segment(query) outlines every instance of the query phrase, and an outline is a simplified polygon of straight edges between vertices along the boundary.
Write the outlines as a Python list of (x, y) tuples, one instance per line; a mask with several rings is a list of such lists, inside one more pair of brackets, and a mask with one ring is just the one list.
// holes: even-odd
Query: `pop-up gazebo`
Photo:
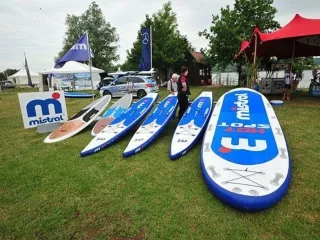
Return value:
[[(302, 17), (297, 13), (294, 18), (286, 25), (280, 29), (270, 33), (262, 33), (257, 26), (253, 32), (251, 39), (248, 41), (243, 41), (239, 53), (234, 57), (237, 58), (241, 53), (245, 53), (247, 59), (253, 61), (255, 67), (256, 60), (256, 56), (266, 61), (268, 61), (271, 57), (275, 56), (279, 59), (293, 58), (295, 57), (320, 56), (320, 19), (310, 19)], [(254, 76), (253, 81), (256, 80)]]
[(249, 42), (245, 41), (241, 43), (241, 48), (237, 56), (243, 52), (246, 52), (247, 57), (252, 58), (254, 54), (256, 44), (256, 56), (262, 58), (269, 58), (273, 56), (280, 58), (292, 58), (292, 54), (295, 57), (320, 56), (320, 19), (310, 19), (301, 17), (298, 13), (294, 18), (286, 25), (280, 29), (270, 33), (263, 33), (256, 27)]

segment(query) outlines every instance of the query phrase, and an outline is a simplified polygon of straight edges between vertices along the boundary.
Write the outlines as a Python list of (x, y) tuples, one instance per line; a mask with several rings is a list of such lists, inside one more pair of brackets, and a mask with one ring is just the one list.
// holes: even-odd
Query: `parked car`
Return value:
[[(149, 93), (154, 92), (158, 92), (158, 87), (155, 80), (152, 77), (148, 76), (124, 76), (119, 78), (107, 86), (102, 87), (101, 89), (102, 95), (110, 95), (113, 97), (120, 97), (128, 93), (128, 92), (132, 90), (134, 98), (135, 97), (141, 98), (143, 97)], [(132, 89), (130, 89), (130, 85), (131, 81), (133, 85)]]
[(8, 80), (3, 80), (5, 81), (1, 81), (1, 83), (0, 83), (2, 88), (14, 88), (15, 86), (12, 82)]
[(112, 77), (106, 77), (104, 78), (99, 82), (97, 86), (97, 90), (100, 91), (100, 90), (103, 86), (107, 86), (112, 83), (115, 79)]

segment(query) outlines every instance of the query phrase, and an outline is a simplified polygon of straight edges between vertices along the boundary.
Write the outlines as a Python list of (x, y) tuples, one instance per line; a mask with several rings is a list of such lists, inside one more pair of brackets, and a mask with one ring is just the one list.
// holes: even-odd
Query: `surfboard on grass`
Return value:
[(151, 109), (158, 97), (158, 93), (150, 93), (140, 100), (134, 104), (123, 113), (119, 117), (114, 120), (95, 137), (81, 152), (80, 155), (83, 157), (100, 151), (106, 148), (122, 137), (134, 128), (146, 115)]
[(128, 157), (135, 154), (150, 145), (168, 125), (170, 122), (176, 111), (178, 100), (176, 94), (167, 96), (164, 100), (162, 100), (152, 113), (148, 116), (136, 132), (125, 150), (123, 153), (123, 157)]
[(122, 97), (109, 108), (101, 117), (96, 123), (91, 132), (91, 136), (95, 136), (99, 133), (109, 124), (115, 119), (120, 116), (123, 112), (127, 110), (131, 104), (132, 100), (132, 94), (127, 94)]
[(51, 133), (44, 141), (46, 143), (50, 143), (62, 141), (75, 135), (84, 129), (92, 123), (102, 112), (107, 106), (111, 100), (111, 96), (105, 96), (96, 100), (88, 105), (76, 114), (68, 121), (64, 123), (58, 128)]
[(246, 211), (259, 211), (270, 207), (280, 201), (287, 191), (289, 186), (291, 175), (291, 167), (289, 154), (285, 137), (282, 130), (273, 108), (269, 102), (263, 95), (256, 91), (244, 88), (239, 88), (230, 91), (223, 95), (217, 103), (211, 116), (203, 141), (201, 153), (201, 166), (204, 179), (210, 190), (223, 202), (238, 209)]
[(209, 118), (212, 111), (213, 101), (213, 97), (212, 92), (204, 91), (194, 100), (178, 123), (171, 142), (170, 155), (171, 160), (177, 159), (183, 155), (193, 147), (202, 135), (204, 131)]

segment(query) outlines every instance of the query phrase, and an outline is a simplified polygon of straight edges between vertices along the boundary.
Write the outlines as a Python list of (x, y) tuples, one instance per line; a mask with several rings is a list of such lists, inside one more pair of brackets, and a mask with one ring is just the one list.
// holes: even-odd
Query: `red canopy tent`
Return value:
[(285, 26), (278, 30), (270, 33), (263, 33), (256, 27), (249, 42), (242, 42), (240, 51), (236, 56), (237, 58), (244, 50), (248, 58), (251, 58), (254, 54), (255, 42), (255, 38), (257, 38), (257, 46), (256, 56), (260, 58), (268, 59), (273, 56), (277, 56), (279, 58), (304, 57), (309, 56), (320, 56), (320, 19), (309, 19), (301, 17), (298, 13), (294, 18)]

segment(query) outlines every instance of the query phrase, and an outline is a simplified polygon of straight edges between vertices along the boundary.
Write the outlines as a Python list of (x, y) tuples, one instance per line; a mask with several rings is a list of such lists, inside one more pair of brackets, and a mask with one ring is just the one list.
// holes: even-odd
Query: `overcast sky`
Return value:
[[(36, 71), (40, 71), (53, 66), (53, 59), (62, 48), (62, 43), (65, 31), (65, 19), (67, 14), (72, 14), (79, 15), (87, 9), (92, 0), (12, 0), (8, 1), (0, 1), (0, 72), (7, 68), (22, 68), (24, 59), (23, 52), (26, 52), (29, 65), (30, 68)], [(166, 1), (164, 0), (95, 0), (103, 12), (106, 20), (110, 22), (112, 26), (116, 27), (120, 38), (120, 48), (118, 52), (120, 59), (119, 63), (122, 63), (126, 57), (126, 49), (130, 49), (136, 37), (137, 32), (146, 14), (150, 15), (159, 10)], [(205, 39), (198, 37), (198, 32), (210, 26), (212, 14), (220, 14), (220, 7), (224, 7), (228, 4), (233, 5), (234, 0), (172, 0), (173, 9), (177, 14), (179, 29), (182, 34), (186, 34), (189, 40), (197, 51), (202, 47), (207, 47), (207, 42)], [(276, 18), (282, 26), (286, 24), (293, 18), (296, 13), (309, 18), (320, 18), (320, 0), (275, 0), (274, 5), (278, 10)]]

